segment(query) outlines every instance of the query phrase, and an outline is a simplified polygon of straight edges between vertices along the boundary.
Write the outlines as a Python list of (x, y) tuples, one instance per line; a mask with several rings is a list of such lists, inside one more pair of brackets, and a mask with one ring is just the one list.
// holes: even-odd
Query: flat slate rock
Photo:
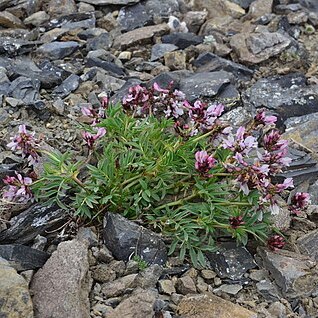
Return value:
[(107, 213), (104, 219), (103, 239), (105, 245), (111, 252), (116, 259), (125, 261), (129, 260), (132, 255), (137, 255), (148, 263), (151, 264), (155, 264), (164, 265), (167, 259), (167, 253), (165, 244), (159, 235), (133, 222), (128, 220), (119, 214)]
[(177, 46), (173, 44), (158, 43), (154, 45), (153, 44), (151, 51), (151, 56), (150, 61), (155, 61), (163, 57), (164, 57), (165, 53), (170, 52), (177, 50), (178, 50), (178, 48)]
[(64, 98), (68, 96), (69, 94), (77, 89), (80, 83), (80, 78), (78, 75), (74, 74), (73, 74), (68, 77), (68, 78), (64, 80), (62, 84), (57, 87), (53, 90), (52, 94), (61, 97), (59, 98)]
[(54, 60), (63, 59), (63, 58), (68, 56), (75, 52), (79, 48), (79, 44), (75, 41), (61, 42), (56, 41), (56, 42), (47, 43), (40, 46), (36, 51), (39, 56), (43, 58), (47, 58), (50, 60)]
[(94, 5), (102, 5), (100, 6), (107, 5), (127, 5), (137, 3), (141, 0), (82, 0), (82, 2), (88, 3)]
[(315, 230), (308, 233), (307, 233), (299, 238), (298, 237), (297, 244), (301, 252), (318, 260), (318, 248), (317, 250), (318, 242), (318, 230)]
[(203, 42), (203, 37), (197, 35), (193, 33), (185, 33), (178, 32), (167, 35), (162, 36), (162, 43), (171, 44), (175, 45), (180, 49), (184, 49), (190, 46), (191, 45), (197, 45)]
[(43, 266), (49, 257), (49, 254), (45, 252), (27, 246), (15, 244), (10, 245), (0, 245), (0, 257), (1, 257), (7, 260), (11, 267), (15, 268), (18, 271), (22, 271), (40, 268)]

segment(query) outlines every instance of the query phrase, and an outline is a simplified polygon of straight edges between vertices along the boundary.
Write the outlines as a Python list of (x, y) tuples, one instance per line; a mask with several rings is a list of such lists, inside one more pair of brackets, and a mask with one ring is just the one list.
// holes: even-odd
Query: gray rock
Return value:
[(0, 13), (0, 25), (1, 27), (10, 28), (25, 28), (25, 27), (21, 20), (17, 17), (11, 13), (7, 11), (3, 11), (1, 12)]
[(50, 19), (50, 16), (44, 11), (39, 11), (27, 17), (24, 21), (25, 24), (28, 25), (30, 24), (34, 26), (39, 26)]
[(68, 96), (69, 94), (77, 89), (80, 83), (80, 78), (78, 75), (74, 74), (73, 74), (68, 77), (68, 78), (64, 80), (62, 84), (57, 87), (53, 90), (52, 94), (61, 98), (64, 98)]
[(29, 78), (22, 76), (20, 76), (11, 83), (9, 90), (9, 95), (14, 98), (22, 100), (26, 105), (30, 105), (32, 104), (39, 99), (39, 93), (40, 83), (38, 80)]
[(196, 34), (205, 21), (208, 14), (208, 12), (206, 11), (190, 11), (186, 13), (184, 17), (184, 21), (189, 31), (189, 32), (194, 33)]
[(48, 318), (84, 318), (89, 317), (90, 307), (88, 298), (91, 286), (91, 281), (89, 273), (88, 253), (87, 244), (75, 240), (60, 243), (57, 249), (43, 267), (34, 276), (31, 284), (31, 288), (33, 295), (33, 301), (35, 313), (35, 317)]
[(171, 294), (176, 293), (176, 290), (173, 281), (169, 279), (163, 279), (158, 281), (158, 286), (160, 293), (166, 294), (169, 295), (173, 295)]
[(98, 36), (91, 39), (88, 39), (87, 44), (87, 50), (89, 51), (101, 49), (106, 49), (106, 50), (110, 47), (111, 43), (111, 41), (108, 33), (104, 32)]
[(230, 41), (230, 45), (238, 57), (239, 61), (244, 63), (255, 64), (265, 61), (271, 57), (278, 55), (282, 52), (291, 44), (291, 40), (286, 36), (280, 33), (276, 32), (265, 32), (261, 33), (239, 33), (232, 36)]
[(179, 89), (185, 93), (187, 97), (187, 99), (191, 102), (199, 98), (204, 98), (209, 99), (213, 98), (218, 94), (221, 89), (223, 90), (226, 86), (232, 82), (234, 78), (232, 74), (224, 71), (219, 71), (215, 72), (207, 72), (197, 73), (188, 77), (182, 78), (180, 82), (180, 86)]
[(14, 244), (15, 245), (0, 245), (0, 257), (7, 260), (9, 263), (9, 265), (18, 271), (22, 271), (39, 268), (43, 266), (49, 257), (49, 255), (45, 252), (31, 248), (27, 246)]
[(102, 247), (98, 249), (96, 248), (92, 249), (94, 257), (100, 262), (107, 263), (105, 264), (109, 263), (114, 260), (113, 256), (112, 256), (110, 251), (104, 246), (102, 246)]
[(105, 282), (102, 286), (102, 293), (103, 293), (105, 297), (110, 298), (120, 296), (130, 291), (135, 287), (136, 287), (135, 281), (136, 281), (137, 274), (132, 274), (117, 279), (113, 281), (106, 283)]
[(220, 57), (217, 55), (209, 52), (200, 54), (197, 58), (192, 64), (197, 68), (196, 71), (199, 72), (204, 72), (219, 71), (221, 70), (229, 72), (235, 75), (235, 77), (239, 79), (248, 80), (252, 77), (254, 72), (250, 69), (242, 65)]
[(26, 244), (32, 241), (38, 234), (42, 234), (48, 231), (54, 230), (64, 223), (67, 216), (65, 210), (61, 209), (56, 206), (46, 207), (38, 204), (32, 206), (18, 215), (14, 217), (10, 220), (10, 228), (1, 232), (0, 233), (0, 244), (8, 244), (15, 243)]
[(265, 281), (265, 279), (260, 281), (261, 282), (256, 283), (256, 287), (258, 292), (268, 301), (271, 302), (279, 300), (281, 298), (281, 294), (280, 294), (276, 285), (274, 284), (267, 278)]
[(47, 59), (54, 60), (63, 59), (63, 58), (68, 56), (75, 52), (79, 47), (79, 45), (76, 41), (60, 42), (57, 41), (55, 42), (48, 43), (41, 45), (37, 50), (38, 55), (43, 58), (49, 58)]
[(152, 17), (154, 21), (158, 21), (157, 23), (159, 22), (166, 21), (170, 15), (172, 15), (176, 12), (180, 11), (179, 5), (179, 1), (175, 0), (147, 0), (145, 3), (146, 11), (148, 15)]
[(146, 9), (145, 5), (138, 3), (137, 4), (130, 6), (123, 7), (119, 12), (117, 20), (120, 26), (123, 31), (131, 31), (137, 28), (143, 27), (150, 24), (152, 21), (152, 17), (146, 10)]
[(93, 279), (101, 283), (106, 283), (112, 281), (114, 281), (116, 278), (116, 272), (112, 269), (106, 264), (98, 264), (92, 271), (92, 275)]
[(197, 291), (195, 283), (193, 279), (188, 275), (178, 278), (176, 285), (176, 289), (178, 293), (185, 295), (190, 294), (195, 294)]
[(0, 258), (0, 279), (1, 283), (0, 294), (0, 317), (9, 318), (19, 317), (20, 318), (33, 318), (33, 307), (26, 280), (24, 278), (17, 274), (16, 270), (12, 268), (6, 260)]
[(197, 45), (203, 42), (203, 37), (201, 36), (196, 35), (192, 33), (185, 33), (177, 32), (168, 35), (164, 35), (162, 38), (162, 43), (171, 44), (175, 45), (180, 49), (184, 49), (190, 46), (191, 45)]
[(250, 6), (253, 1), (256, 1), (254, 0), (229, 0), (237, 4), (244, 9), (246, 9)]
[(214, 253), (210, 253), (210, 252), (206, 254), (208, 258), (214, 271), (222, 278), (229, 278), (233, 280), (237, 280), (241, 278), (248, 270), (256, 267), (256, 264), (252, 256), (245, 247), (241, 246), (237, 246), (236, 243), (229, 242), (227, 243), (222, 243), (219, 247), (218, 251)]
[(170, 44), (158, 43), (154, 45), (153, 45), (151, 49), (151, 56), (150, 61), (155, 61), (159, 59), (165, 55), (165, 53), (174, 51), (178, 49), (178, 47), (173, 44)]
[(158, 281), (160, 276), (162, 275), (163, 271), (162, 267), (156, 264), (150, 266), (144, 270), (139, 272), (137, 278), (136, 276), (135, 285), (144, 289), (156, 288), (156, 285)]
[[(56, 29), (57, 28), (62, 28), (61, 31), (65, 32), (66, 29), (66, 31), (76, 29), (84, 29), (95, 28), (96, 24), (96, 20), (95, 15), (92, 11), (92, 13), (75, 13), (67, 15), (64, 15), (60, 17), (53, 19), (52, 19), (46, 24), (41, 26), (47, 30)], [(58, 33), (58, 30), (54, 31)]]
[(305, 254), (318, 260), (318, 252), (317, 248), (318, 240), (318, 230), (315, 230), (308, 233), (307, 233), (299, 238), (298, 237), (297, 244), (301, 252)]
[[(77, 233), (76, 237), (79, 241), (86, 242), (90, 248), (98, 245), (99, 241), (97, 236), (93, 230), (95, 228), (81, 227), (80, 227)], [(95, 230), (96, 232), (96, 229)]]
[(159, 236), (151, 231), (140, 226), (126, 219), (119, 214), (107, 213), (104, 220), (104, 226), (103, 235), (104, 243), (114, 256), (116, 258), (120, 260), (128, 260), (132, 254), (137, 255), (149, 264), (157, 264), (161, 265), (165, 263), (167, 258), (167, 253), (165, 244)]
[(108, 314), (106, 318), (117, 318), (121, 317), (132, 318), (145, 318), (154, 317), (155, 312), (154, 311), (154, 304), (158, 296), (157, 290), (146, 290), (138, 288), (138, 289), (134, 290), (133, 294), (127, 298), (122, 301), (114, 310), (114, 311)]
[(318, 280), (317, 274), (312, 268), (315, 264), (311, 258), (296, 253), (280, 250), (282, 251), (273, 252), (266, 249), (258, 249), (258, 252), (262, 259), (264, 267), (269, 271), (282, 292), (283, 296), (289, 299), (293, 299), (304, 296), (308, 296), (317, 288)]
[(213, 290), (214, 293), (223, 292), (231, 295), (235, 295), (243, 288), (242, 285), (238, 284), (224, 284), (219, 287)]
[(169, 69), (173, 71), (176, 70), (181, 70), (186, 69), (186, 53), (183, 51), (173, 51), (175, 52), (171, 52), (165, 53), (164, 58), (164, 62), (165, 66), (169, 67)]
[(57, 0), (59, 1), (54, 0), (50, 0), (47, 6), (47, 12), (53, 17), (57, 17), (66, 15), (74, 13), (78, 12), (77, 11), (77, 9), (76, 4), (74, 0)]
[(125, 69), (112, 62), (103, 60), (97, 57), (91, 57), (87, 58), (86, 66), (89, 67), (97, 67), (101, 68), (109, 73), (113, 76), (121, 77), (126, 75)]
[(252, 3), (250, 3), (248, 14), (248, 18), (249, 18), (253, 19), (258, 18), (266, 14), (270, 14), (272, 12), (273, 0), (253, 0)]
[(138, 2), (141, 0), (82, 0), (82, 2), (88, 3), (94, 5), (102, 5), (100, 6), (109, 5), (124, 5), (133, 4)]

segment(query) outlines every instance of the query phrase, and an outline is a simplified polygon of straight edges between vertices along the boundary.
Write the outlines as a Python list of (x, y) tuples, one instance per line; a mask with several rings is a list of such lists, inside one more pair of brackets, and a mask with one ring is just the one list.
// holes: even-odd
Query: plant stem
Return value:
[(194, 198), (199, 194), (197, 193), (193, 193), (193, 194), (183, 198), (176, 201), (170, 202), (162, 205), (155, 208), (154, 210), (160, 210), (165, 208), (168, 207), (184, 204), (183, 203), (190, 200)]
[(253, 205), (247, 202), (233, 201), (229, 201), (227, 202), (213, 202), (211, 203), (216, 203), (221, 206), (228, 206), (232, 205), (245, 206), (251, 206)]
[(81, 187), (87, 192), (88, 192), (83, 182), (80, 180), (74, 175), (72, 175), (71, 179), (77, 184)]

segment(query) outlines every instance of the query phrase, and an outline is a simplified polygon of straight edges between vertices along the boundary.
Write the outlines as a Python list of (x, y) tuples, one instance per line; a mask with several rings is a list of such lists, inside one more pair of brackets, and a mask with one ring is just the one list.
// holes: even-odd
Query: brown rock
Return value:
[(89, 273), (88, 254), (87, 246), (83, 243), (76, 240), (64, 242), (59, 244), (57, 249), (41, 269), (35, 274), (31, 284), (31, 289), (34, 295), (33, 300), (36, 318), (85, 318), (89, 317), (89, 295), (91, 284)]
[(71, 14), (77, 12), (77, 8), (76, 4), (74, 0), (51, 0), (48, 5), (47, 12), (52, 16), (58, 16)]
[(120, 278), (114, 281), (106, 283), (102, 285), (102, 292), (107, 298), (116, 297), (124, 294), (128, 288), (129, 289), (135, 287), (135, 283), (137, 275), (138, 274), (132, 274)]
[(172, 71), (177, 70), (181, 70), (186, 69), (186, 53), (183, 51), (173, 51), (175, 52), (171, 52), (165, 53), (164, 57), (165, 65), (166, 66)]
[(7, 28), (25, 28), (25, 27), (22, 21), (14, 15), (10, 13), (7, 11), (4, 11), (0, 12), (0, 26)]
[(92, 274), (92, 276), (96, 281), (104, 283), (111, 281), (114, 281), (116, 278), (116, 272), (112, 269), (110, 268), (108, 264), (99, 264), (93, 269)]
[(257, 318), (257, 314), (242, 307), (214, 295), (210, 293), (206, 293), (208, 294), (188, 296), (183, 298), (177, 307), (177, 313), (183, 318)]
[(186, 276), (179, 278), (176, 285), (177, 292), (182, 294), (184, 295), (194, 293), (196, 293), (196, 288), (195, 284), (193, 280), (190, 276)]
[(248, 13), (246, 17), (248, 19), (256, 19), (266, 14), (268, 14), (272, 12), (273, 0), (255, 0), (250, 5)]
[(128, 47), (136, 45), (142, 45), (152, 43), (152, 40), (154, 36), (160, 36), (168, 33), (169, 32), (169, 28), (167, 24), (163, 23), (158, 25), (150, 26), (139, 28), (129, 32), (123, 34), (114, 39), (113, 47), (117, 49), (125, 49)]

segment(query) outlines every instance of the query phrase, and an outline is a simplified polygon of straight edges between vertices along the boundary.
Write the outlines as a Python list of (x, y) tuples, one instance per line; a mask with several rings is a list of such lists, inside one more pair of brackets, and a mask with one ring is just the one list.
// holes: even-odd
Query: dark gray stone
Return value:
[(137, 85), (142, 83), (141, 80), (135, 78), (131, 78), (126, 81), (126, 82), (110, 99), (110, 101), (112, 104), (121, 103), (125, 95), (126, 96), (128, 93), (128, 91), (131, 86)]
[(159, 59), (164, 56), (165, 53), (174, 51), (178, 49), (178, 48), (176, 45), (172, 44), (165, 44), (159, 43), (154, 45), (153, 44), (151, 51), (151, 56), (150, 61), (155, 61)]
[(26, 40), (17, 38), (3, 37), (0, 36), (0, 54), (4, 54), (7, 55), (11, 57), (27, 53), (32, 51), (36, 45), (41, 44), (41, 42), (31, 41)]
[(300, 4), (311, 11), (316, 12), (318, 12), (318, 4), (316, 0), (299, 0)]
[(262, 259), (263, 265), (270, 273), (279, 287), (282, 295), (288, 299), (293, 299), (304, 296), (309, 296), (313, 291), (317, 289), (318, 283), (318, 278), (317, 274), (313, 268), (315, 264), (314, 260), (312, 258), (288, 251), (282, 250), (273, 252), (263, 248), (259, 248), (258, 253)]
[(237, 4), (241, 7), (245, 9), (247, 9), (254, 0), (229, 0), (232, 2)]
[(192, 64), (197, 68), (196, 72), (207, 72), (224, 70), (233, 74), (239, 79), (249, 80), (253, 75), (254, 72), (250, 69), (242, 65), (220, 57), (217, 55), (209, 52), (200, 54), (197, 58)]
[(106, 61), (96, 57), (89, 57), (87, 60), (86, 66), (89, 67), (99, 67), (107, 71), (111, 75), (117, 77), (121, 77), (126, 75), (126, 74), (125, 70), (114, 63), (109, 61)]
[(63, 59), (63, 58), (68, 56), (75, 52), (79, 47), (79, 45), (76, 41), (61, 42), (55, 41), (57, 42), (53, 42), (44, 44), (37, 49), (37, 52), (41, 58), (47, 58), (53, 60)]
[(252, 256), (245, 247), (241, 246), (237, 246), (237, 244), (233, 242), (227, 242), (221, 243), (218, 247), (218, 251), (214, 253), (206, 253), (208, 259), (211, 265), (213, 270), (217, 273), (219, 277), (224, 278), (229, 278), (232, 280), (236, 280), (241, 279), (244, 274), (250, 269), (254, 268), (257, 266)]
[(38, 250), (32, 248), (27, 246), (14, 244), (12, 245), (0, 245), (0, 256), (8, 261), (11, 267), (15, 268), (18, 271), (22, 271), (40, 268), (42, 267), (49, 257), (48, 253)]
[(47, 23), (41, 26), (47, 30), (50, 30), (55, 28), (72, 29), (85, 29), (94, 28), (96, 23), (96, 19), (94, 13), (76, 13), (72, 14), (66, 15), (53, 19), (52, 19)]
[(104, 243), (108, 249), (112, 252), (113, 256), (118, 259), (127, 261), (132, 255), (137, 255), (148, 263), (151, 264), (157, 264), (161, 265), (165, 263), (167, 259), (167, 254), (166, 247), (159, 235), (128, 220), (119, 214), (107, 213), (104, 219), (104, 226), (103, 235)]
[(180, 84), (180, 90), (186, 94), (187, 99), (191, 102), (199, 98), (211, 99), (215, 97), (218, 93), (233, 81), (234, 77), (233, 75), (227, 72), (223, 71), (217, 71), (215, 72), (207, 72), (197, 73), (188, 77), (181, 79)]
[(108, 33), (102, 33), (102, 34), (94, 38), (90, 39), (88, 39), (87, 44), (87, 50), (90, 51), (101, 49), (105, 49), (106, 50), (110, 47), (111, 43), (111, 41)]
[(186, 33), (176, 32), (178, 33), (174, 33), (167, 35), (162, 36), (162, 43), (174, 44), (175, 45), (180, 49), (184, 49), (190, 46), (191, 45), (197, 45), (203, 42), (203, 37), (192, 33)]
[(137, 5), (123, 7), (119, 12), (119, 14), (117, 20), (118, 21), (120, 26), (123, 31), (130, 31), (140, 27), (146, 26), (152, 23), (152, 17), (151, 15), (147, 13), (146, 8), (145, 6), (139, 3), (135, 4)]
[(52, 94), (60, 97), (60, 98), (64, 98), (74, 91), (78, 88), (80, 82), (80, 78), (78, 75), (74, 74), (73, 74), (68, 77), (68, 78), (64, 80), (62, 84), (54, 89), (52, 93), (54, 93)]
[(308, 255), (318, 260), (318, 248), (317, 250), (318, 242), (318, 230), (314, 230), (302, 236), (297, 240), (297, 244), (299, 247), (300, 251), (304, 254)]
[(88, 3), (94, 5), (98, 5), (102, 6), (107, 5), (124, 5), (133, 4), (138, 2), (141, 0), (83, 0), (82, 2)]
[(245, 106), (251, 106), (257, 108), (265, 107), (274, 111), (280, 116), (283, 121), (290, 117), (295, 117), (318, 112), (318, 85), (310, 86), (306, 86), (306, 79), (304, 75), (292, 73), (284, 76), (277, 76), (260, 79), (243, 94), (243, 99)]
[(9, 244), (13, 243), (26, 244), (32, 242), (35, 237), (40, 234), (43, 234), (47, 231), (53, 230), (57, 228), (63, 224), (67, 217), (67, 213), (62, 209), (56, 206), (46, 207), (38, 204), (32, 206), (15, 217), (14, 216), (10, 221), (11, 228), (0, 232), (0, 244)]
[(146, 11), (148, 15), (153, 17), (154, 20), (161, 20), (163, 19), (168, 20), (169, 16), (174, 14), (176, 12), (180, 12), (179, 3), (177, 0), (147, 0), (145, 3)]
[(11, 83), (9, 90), (9, 96), (13, 97), (14, 98), (22, 100), (26, 105), (30, 105), (37, 101), (39, 97), (39, 93), (40, 83), (38, 80), (29, 78), (22, 76), (20, 76)]
[(266, 280), (263, 280), (255, 284), (258, 291), (267, 301), (272, 302), (277, 301), (281, 298), (281, 294), (280, 294), (276, 285), (274, 284), (267, 278)]

